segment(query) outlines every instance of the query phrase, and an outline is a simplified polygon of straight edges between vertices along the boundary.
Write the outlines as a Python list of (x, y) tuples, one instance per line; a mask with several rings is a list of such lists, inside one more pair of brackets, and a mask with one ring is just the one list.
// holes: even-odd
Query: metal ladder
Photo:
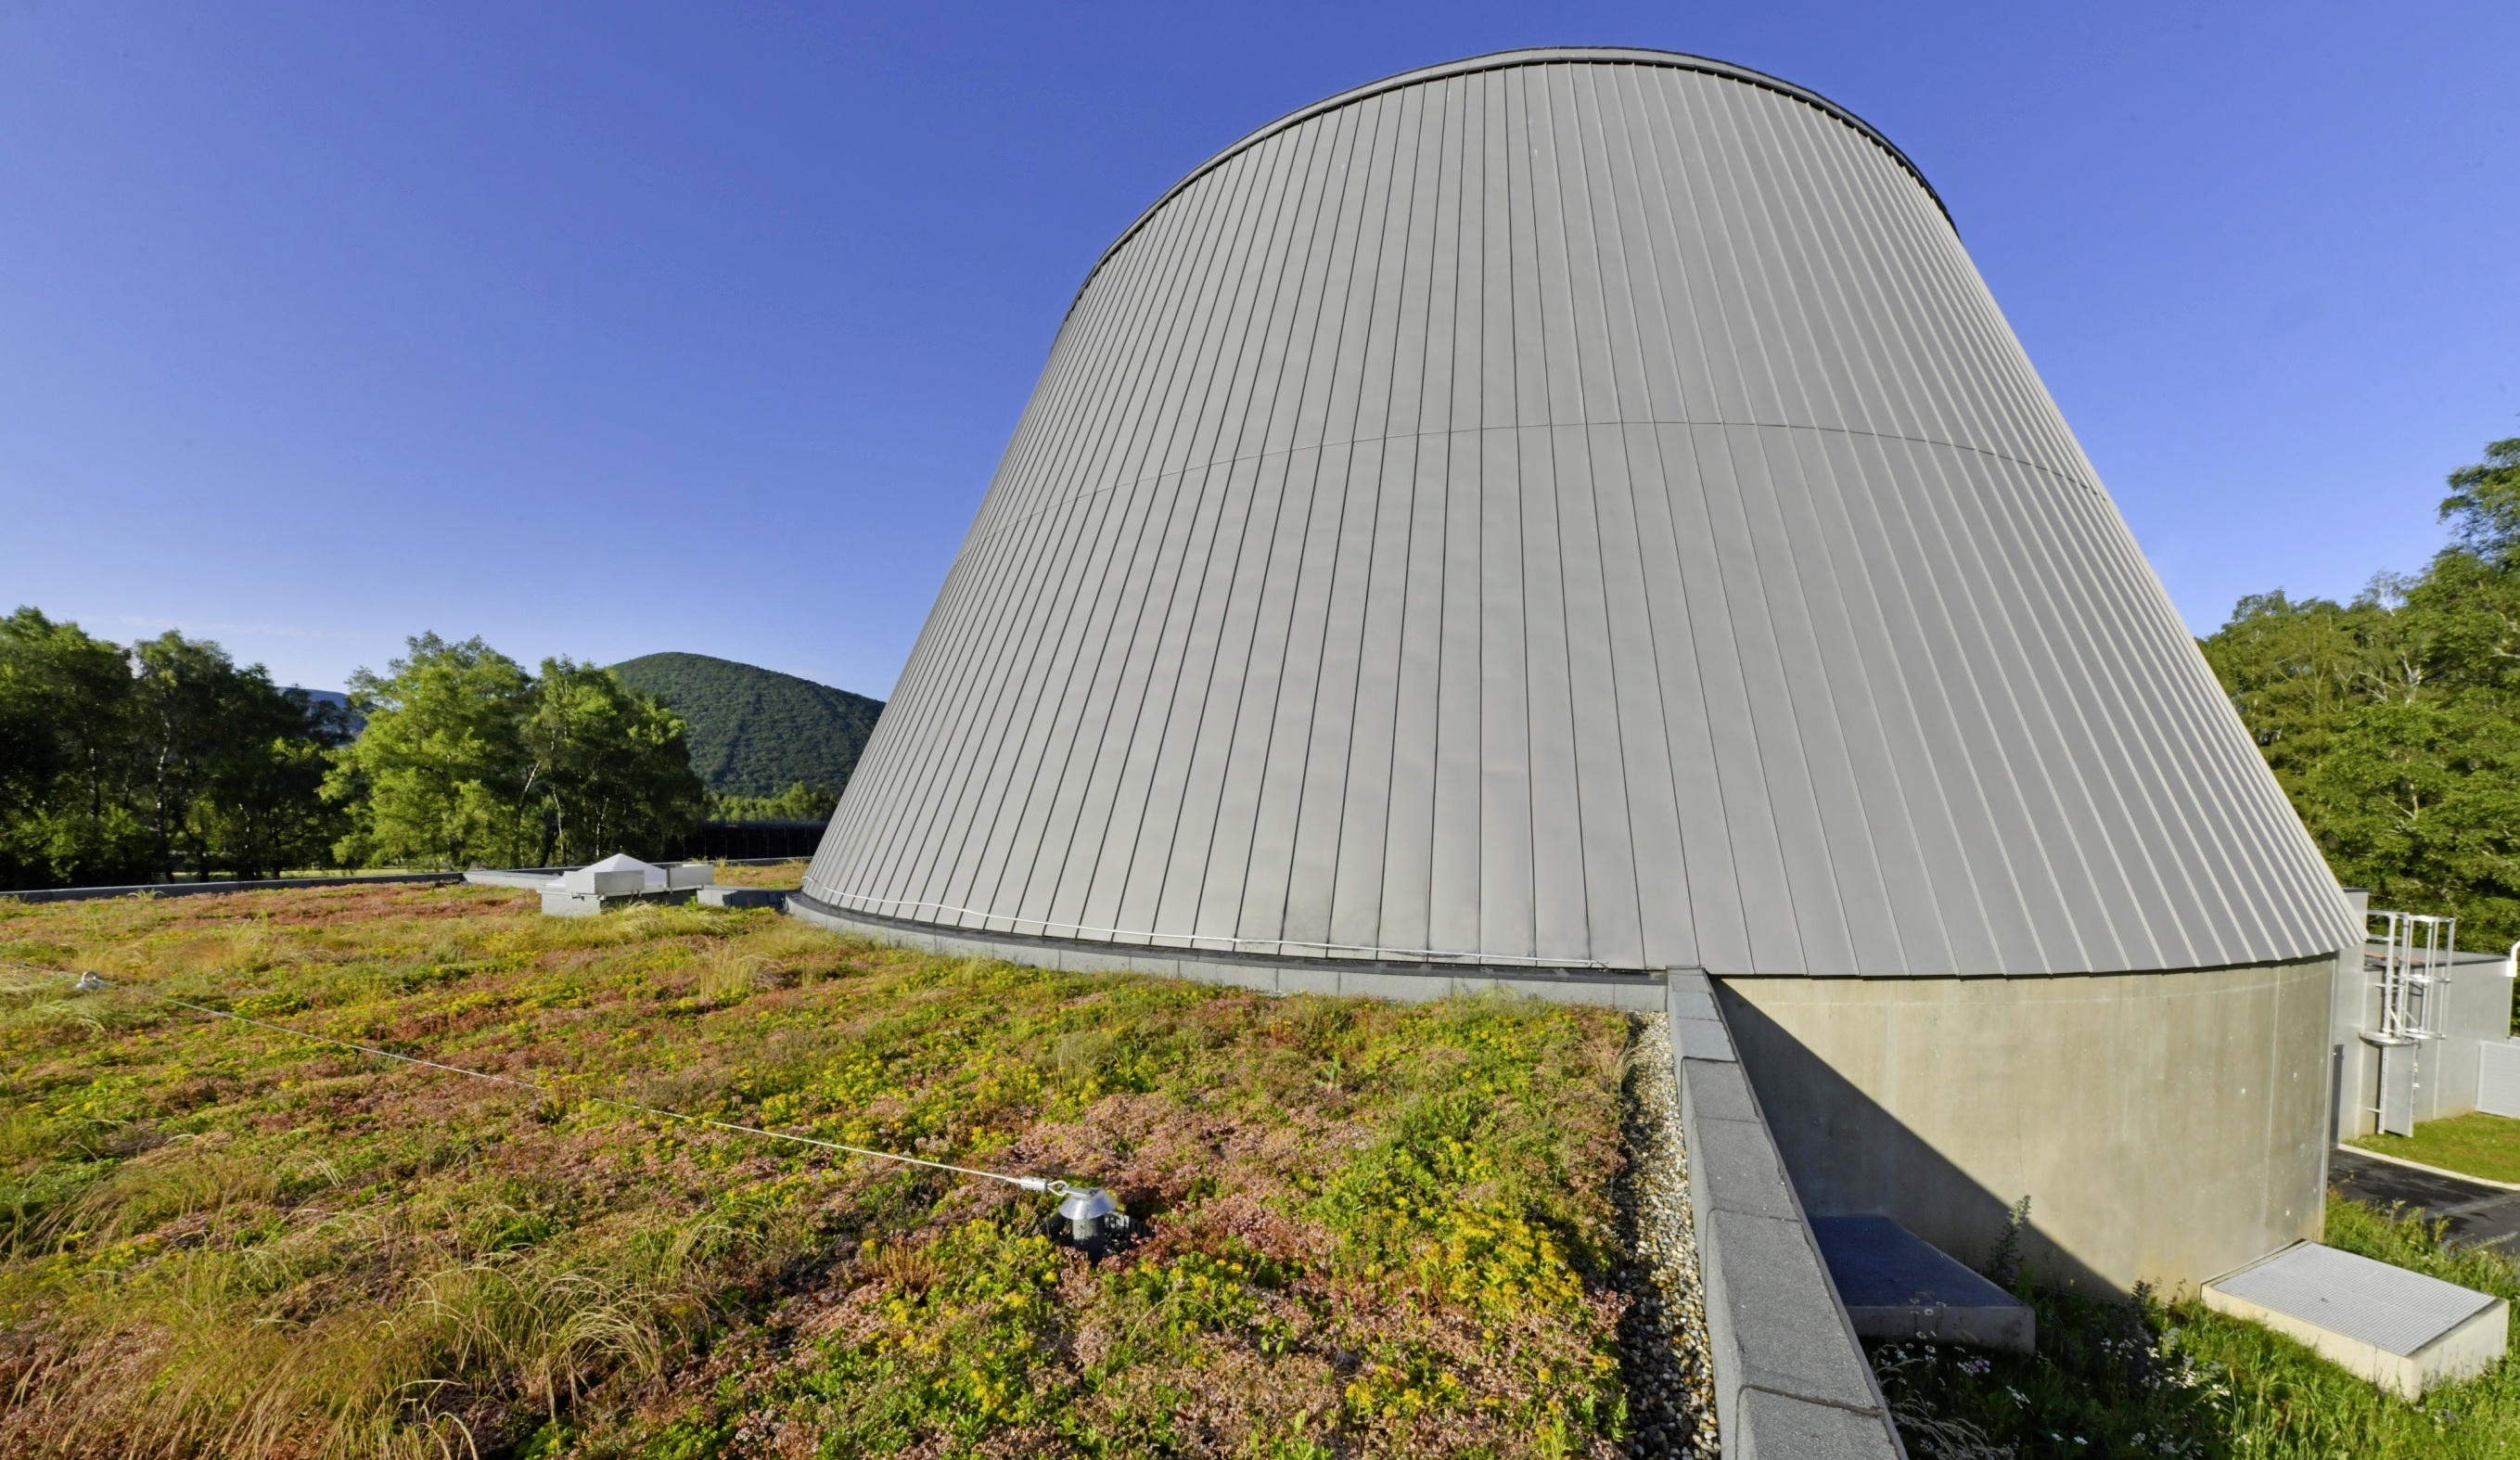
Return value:
[(2425, 1041), (2438, 1039), (2441, 1001), (2447, 994), (2455, 942), (2456, 918), (2374, 909), (2367, 930), (2381, 945), (2376, 973), (2380, 997), (2378, 1027), (2363, 1036), (2379, 1050), (2380, 1066), (2375, 1107), (2366, 1108), (2383, 1133), (2412, 1134), (2416, 1095), (2423, 1073)]

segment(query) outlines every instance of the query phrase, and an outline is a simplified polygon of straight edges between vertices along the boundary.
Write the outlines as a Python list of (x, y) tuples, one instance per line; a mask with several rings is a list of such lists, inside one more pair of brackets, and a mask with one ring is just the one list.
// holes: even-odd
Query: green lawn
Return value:
[[(649, 906), (592, 919), (542, 919), (530, 891), (396, 886), (0, 907), (0, 1455), (618, 1457), (1460, 1454), (1612, 1456), (1625, 1438), (1613, 1287), (1624, 1015), (1495, 998), (1400, 1007), (939, 958), (841, 938), (768, 912)], [(631, 1115), (584, 1099), (598, 1094), (1022, 1173), (1069, 1175), (1112, 1188), (1148, 1225), (1134, 1250), (1098, 1261), (1047, 1238), (1048, 1197)], [(276, 1022), (557, 1086), (556, 1100), (315, 1045), (120, 993), (72, 995), (67, 972), (84, 969)]]
[(2372, 1135), (2356, 1138), (2350, 1144), (2359, 1148), (2501, 1182), (2520, 1183), (2520, 1119), (2473, 1113), (2417, 1124), (2411, 1136)]

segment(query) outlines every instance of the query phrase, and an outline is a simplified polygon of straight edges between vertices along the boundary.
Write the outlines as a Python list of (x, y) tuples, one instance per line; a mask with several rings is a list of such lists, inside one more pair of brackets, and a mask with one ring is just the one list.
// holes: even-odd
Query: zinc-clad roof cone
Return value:
[(1083, 285), (974, 523), (802, 886), (811, 903), (951, 929), (1275, 957), (1701, 968), (1720, 975), (1946, 977), (2202, 970), (2323, 956), (2360, 938), (2334, 884), (1913, 165), (1861, 120), (1798, 87), (1720, 63), (1648, 51), (1533, 51), (1429, 68), (1338, 96), (1255, 132), (1184, 179), (1121, 237)]

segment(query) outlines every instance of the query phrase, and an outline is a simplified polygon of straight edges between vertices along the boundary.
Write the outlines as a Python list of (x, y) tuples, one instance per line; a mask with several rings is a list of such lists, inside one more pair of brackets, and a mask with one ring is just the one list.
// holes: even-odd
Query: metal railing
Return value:
[(2413, 1039), (2438, 1035), (2439, 999), (2445, 991), (2454, 953), (2456, 918), (2374, 909), (2365, 932), (2378, 934), (2369, 940), (2381, 944), (2377, 974), (2380, 992), (2379, 1034), (2389, 1039)]

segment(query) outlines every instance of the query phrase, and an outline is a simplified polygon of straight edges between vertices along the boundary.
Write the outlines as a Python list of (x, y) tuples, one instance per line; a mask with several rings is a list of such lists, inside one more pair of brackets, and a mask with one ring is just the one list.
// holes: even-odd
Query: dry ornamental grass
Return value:
[[(529, 893), (395, 887), (0, 908), (0, 1454), (39, 1456), (1234, 1454), (1611, 1454), (1627, 1437), (1615, 1332), (1622, 1016), (1497, 999), (1398, 1007), (943, 959), (845, 940), (768, 913), (652, 907), (586, 920), (540, 919)], [(1015, 1172), (1107, 1185), (1144, 1223), (1135, 1245), (1096, 1259), (1049, 1238), (1050, 1200), (1013, 1189), (622, 1113), (597, 1095)], [(388, 1063), (178, 1010), (129, 991), (74, 995), (65, 974), (78, 969), (308, 1030), (535, 1081), (554, 1097)]]

